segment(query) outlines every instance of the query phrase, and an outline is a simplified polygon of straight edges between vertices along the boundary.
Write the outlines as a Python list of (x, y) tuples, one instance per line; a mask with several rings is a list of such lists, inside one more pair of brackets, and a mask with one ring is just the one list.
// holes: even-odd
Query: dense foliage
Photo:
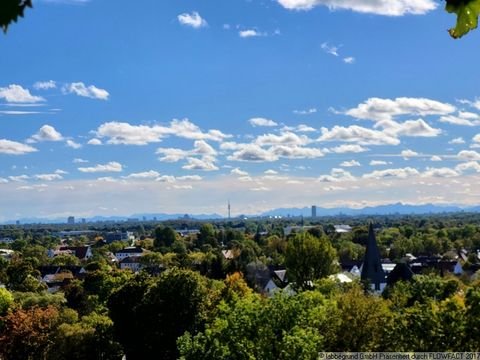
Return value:
[[(129, 359), (316, 359), (319, 351), (477, 351), (480, 343), (480, 283), (478, 278), (480, 241), (480, 215), (467, 213), (432, 216), (398, 216), (366, 218), (266, 219), (221, 221), (206, 223), (186, 219), (159, 224), (151, 222), (126, 224), (86, 224), (70, 229), (63, 225), (0, 226), (0, 239), (7, 237), (14, 239), (12, 243), (0, 245), (9, 255), (0, 257), (0, 359), (121, 359), (124, 354)], [(381, 296), (373, 294), (358, 280), (342, 284), (329, 275), (340, 273), (342, 264), (360, 264), (364, 255), (370, 219), (375, 225), (378, 245), (383, 257), (399, 263), (412, 256), (437, 258), (449, 263), (461, 251), (468, 255), (463, 262), (464, 275), (454, 276), (451, 272), (436, 268), (427, 269), (409, 281), (401, 281), (387, 287)], [(142, 270), (135, 273), (129, 269), (121, 269), (112, 259), (113, 255), (130, 245), (142, 247), (144, 252), (140, 259)], [(92, 256), (85, 260), (65, 252), (51, 258), (52, 249), (67, 246), (91, 246)], [(133, 232), (137, 240), (105, 242), (104, 235), (116, 230)], [(44, 281), (44, 276), (51, 270), (62, 280), (59, 289)], [(56, 234), (61, 230), (90, 230), (85, 234), (60, 239)], [(343, 223), (352, 226), (352, 232), (337, 232), (334, 225)], [(271, 276), (276, 271), (287, 275), (283, 280)], [(175, 229), (190, 229), (182, 237)], [(269, 294), (268, 286), (277, 289)]]

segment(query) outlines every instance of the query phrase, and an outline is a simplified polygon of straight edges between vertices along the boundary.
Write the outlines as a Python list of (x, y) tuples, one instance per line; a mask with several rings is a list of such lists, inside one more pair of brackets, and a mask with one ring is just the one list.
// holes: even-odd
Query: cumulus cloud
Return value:
[(208, 25), (207, 21), (201, 17), (199, 13), (195, 11), (194, 11), (190, 13), (183, 13), (177, 16), (178, 22), (182, 25), (191, 27), (197, 29), (204, 27)]
[(318, 141), (335, 141), (354, 142), (360, 145), (396, 145), (400, 144), (400, 140), (393, 136), (387, 134), (383, 132), (362, 127), (355, 125), (347, 127), (339, 126), (335, 126), (331, 129), (321, 128), (322, 134), (318, 139)]
[(246, 38), (257, 37), (266, 36), (266, 34), (258, 31), (254, 29), (245, 29), (247, 30), (242, 30), (238, 33), (241, 38)]
[(122, 164), (121, 164), (117, 162), (113, 161), (106, 164), (99, 164), (95, 166), (91, 167), (82, 167), (77, 169), (81, 172), (88, 173), (109, 172), (121, 172), (123, 169)]
[(392, 120), (382, 120), (376, 123), (375, 128), (381, 127), (386, 134), (397, 137), (401, 136), (420, 137), (435, 137), (442, 133), (441, 129), (436, 129), (432, 127), (428, 124), (422, 119), (416, 120), (409, 120), (402, 123), (397, 122)]
[(86, 143), (89, 145), (102, 145), (102, 141), (98, 139), (94, 138), (92, 139), (91, 139)]
[(339, 165), (342, 167), (357, 167), (362, 165), (357, 161), (355, 160), (350, 160), (352, 161), (344, 161)]
[(446, 115), (455, 111), (455, 107), (452, 105), (425, 98), (413, 98), (402, 97), (394, 99), (370, 98), (356, 107), (346, 111), (345, 114), (360, 119), (377, 121), (386, 120), (392, 120), (394, 117), (402, 115), (415, 115), (419, 116), (436, 115)]
[(41, 81), (37, 82), (32, 86), (37, 90), (44, 90), (53, 89), (57, 87), (56, 82), (52, 80), (48, 80), (50, 81)]
[(371, 160), (369, 164), (371, 166), (381, 166), (390, 164), (390, 162), (388, 162), (381, 160)]
[(313, 141), (304, 135), (298, 135), (292, 132), (282, 132), (280, 135), (270, 134), (261, 135), (256, 138), (255, 143), (260, 146), (273, 145), (283, 145), (298, 146), (302, 146), (310, 143)]
[(140, 125), (133, 125), (123, 122), (110, 122), (102, 124), (96, 131), (97, 138), (108, 138), (107, 143), (117, 145), (121, 144), (128, 145), (146, 145), (150, 143), (160, 142), (164, 138), (168, 136), (176, 136), (182, 138), (194, 140), (207, 140), (220, 142), (231, 136), (214, 129), (204, 133), (199, 127), (191, 122), (187, 119), (179, 120), (175, 119), (170, 122), (170, 126), (152, 125), (154, 126)]
[(308, 108), (310, 109), (298, 110), (294, 110), (293, 113), (297, 115), (310, 115), (318, 112), (316, 108)]
[(231, 170), (230, 173), (235, 175), (242, 176), (248, 176), (249, 174), (248, 172), (244, 171), (239, 168), (235, 168)]
[(425, 172), (420, 175), (423, 177), (439, 177), (443, 178), (454, 177), (461, 175), (456, 171), (455, 170), (448, 168), (445, 167), (441, 168), (427, 168)]
[(354, 64), (356, 60), (355, 57), (350, 56), (348, 57), (343, 58), (343, 62), (347, 64)]
[(45, 125), (40, 128), (38, 132), (31, 137), (28, 141), (31, 142), (56, 141), (60, 141), (64, 140), (63, 136), (52, 126), (48, 125)]
[(480, 159), (480, 153), (477, 152), (472, 150), (462, 150), (457, 154), (457, 158), (460, 160), (466, 161), (470, 160), (479, 161)]
[(12, 84), (6, 87), (0, 87), (0, 99), (4, 99), (7, 103), (36, 103), (41, 102), (46, 100), (39, 96), (35, 96), (31, 94), (29, 90), (22, 87), (21, 85)]
[(432, 0), (417, 0), (413, 1), (403, 0), (378, 0), (374, 1), (368, 0), (277, 0), (280, 5), (289, 10), (309, 10), (317, 6), (325, 6), (332, 10), (350, 10), (355, 12), (389, 16), (402, 16), (408, 14), (421, 15), (433, 10), (437, 7), (437, 3)]
[(465, 142), (465, 141), (462, 137), (458, 137), (453, 139), (448, 142), (450, 144), (464, 144)]
[(124, 178), (131, 179), (155, 179), (159, 177), (161, 175), (157, 171), (151, 170), (150, 171), (135, 173), (130, 174)]
[(437, 162), (442, 161), (442, 158), (439, 156), (435, 155), (431, 157), (430, 160), (430, 161)]
[(337, 168), (333, 168), (330, 173), (329, 175), (322, 175), (318, 177), (318, 181), (321, 182), (331, 182), (350, 181), (355, 181), (356, 179), (351, 173), (343, 169)]
[(404, 168), (389, 169), (381, 170), (376, 170), (370, 173), (364, 174), (363, 177), (365, 179), (370, 179), (375, 178), (373, 179), (392, 178), (398, 178), (402, 179), (413, 176), (417, 176), (420, 174), (418, 170), (410, 167)]
[(274, 154), (270, 151), (266, 150), (259, 146), (255, 144), (237, 144), (237, 150), (231, 155), (227, 157), (228, 160), (235, 161), (261, 162), (277, 161), (279, 156)]
[(50, 181), (59, 180), (63, 179), (63, 178), (60, 174), (54, 173), (50, 174), (38, 174), (34, 176), (35, 179), (43, 181)]
[(405, 160), (407, 160), (412, 157), (416, 157), (420, 154), (412, 150), (408, 149), (407, 150), (403, 150), (400, 154)]
[(76, 82), (70, 83), (65, 85), (62, 89), (64, 93), (69, 94), (75, 94), (79, 96), (84, 97), (95, 99), (104, 100), (108, 100), (110, 94), (107, 90), (99, 88), (93, 85), (86, 86), (83, 82)]
[(339, 146), (327, 149), (331, 152), (341, 154), (346, 153), (359, 153), (369, 151), (369, 149), (359, 145), (355, 144), (344, 144)]
[(249, 119), (249, 121), (250, 124), (255, 127), (274, 127), (278, 125), (276, 122), (270, 119), (262, 118), (253, 118)]
[(66, 141), (66, 146), (67, 146), (74, 149), (79, 149), (83, 146), (81, 144), (77, 143), (74, 141), (70, 139), (69, 139), (67, 140)]
[(31, 178), (27, 175), (19, 175), (17, 176), (11, 176), (7, 177), (12, 181), (17, 182), (24, 182), (30, 179)]
[(5, 139), (0, 139), (0, 154), (17, 155), (22, 155), (38, 151), (37, 149), (31, 146), (21, 143)]
[(214, 163), (214, 161), (205, 157), (201, 159), (190, 157), (188, 158), (187, 159), (187, 164), (181, 167), (184, 169), (189, 170), (213, 171), (218, 170), (218, 168)]

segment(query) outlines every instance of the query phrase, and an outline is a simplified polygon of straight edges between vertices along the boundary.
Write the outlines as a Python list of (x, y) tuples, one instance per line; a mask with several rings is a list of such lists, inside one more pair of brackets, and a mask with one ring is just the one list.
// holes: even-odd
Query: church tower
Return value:
[(380, 253), (378, 248), (372, 222), (369, 226), (369, 231), (367, 244), (361, 274), (361, 279), (368, 281), (371, 285), (373, 290), (377, 292), (382, 292), (386, 284), (386, 277), (382, 267)]

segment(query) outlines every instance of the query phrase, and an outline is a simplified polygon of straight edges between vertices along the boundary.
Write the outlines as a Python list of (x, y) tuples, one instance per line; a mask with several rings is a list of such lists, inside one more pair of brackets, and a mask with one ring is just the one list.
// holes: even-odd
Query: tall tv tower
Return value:
[(231, 217), (231, 207), (229, 199), (228, 201), (228, 219), (232, 218)]

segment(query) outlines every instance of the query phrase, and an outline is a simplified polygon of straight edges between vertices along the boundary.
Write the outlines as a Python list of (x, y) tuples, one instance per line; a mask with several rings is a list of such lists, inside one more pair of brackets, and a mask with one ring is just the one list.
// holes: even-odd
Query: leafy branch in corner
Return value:
[(7, 30), (9, 25), (13, 22), (17, 22), (18, 18), (24, 16), (24, 12), (27, 7), (32, 8), (32, 0), (1, 0), (0, 9), (0, 26), (5, 33)]
[(477, 28), (478, 24), (478, 18), (480, 14), (480, 0), (446, 0), (446, 11), (449, 13), (455, 13), (457, 16), (457, 21), (455, 27), (448, 30), (451, 36), (456, 39), (461, 37), (468, 33), (469, 31)]

